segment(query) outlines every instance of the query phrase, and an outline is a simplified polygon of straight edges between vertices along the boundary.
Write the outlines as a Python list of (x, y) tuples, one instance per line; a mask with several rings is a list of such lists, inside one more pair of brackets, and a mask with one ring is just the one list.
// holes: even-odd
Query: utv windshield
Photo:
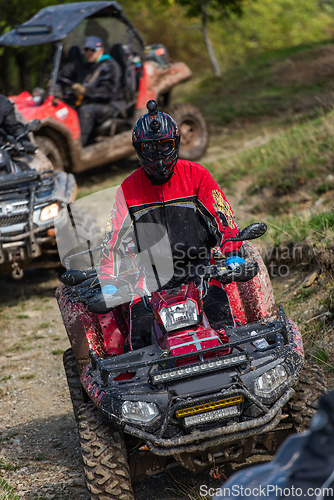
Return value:
[(97, 36), (102, 39), (105, 50), (108, 54), (115, 43), (119, 43), (127, 47), (130, 52), (135, 55), (140, 55), (142, 51), (141, 45), (138, 39), (127, 25), (115, 18), (97, 17), (85, 19), (63, 40), (63, 51), (64, 57), (68, 57), (69, 54), (72, 47), (78, 47), (80, 50), (83, 45), (84, 39), (88, 36)]

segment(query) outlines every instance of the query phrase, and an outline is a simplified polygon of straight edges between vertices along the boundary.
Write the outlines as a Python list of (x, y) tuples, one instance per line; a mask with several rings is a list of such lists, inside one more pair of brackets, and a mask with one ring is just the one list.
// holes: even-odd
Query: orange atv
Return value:
[[(171, 63), (166, 49), (161, 45), (145, 46), (143, 39), (124, 14), (119, 4), (113, 2), (83, 2), (57, 5), (44, 8), (28, 21), (0, 37), (0, 46), (12, 46), (27, 47), (35, 45), (49, 45), (51, 53), (44, 64), (38, 86), (30, 93), (25, 91), (16, 96), (11, 96), (19, 111), (27, 121), (38, 118), (41, 122), (41, 127), (36, 136), (36, 141), (41, 149), (51, 161), (57, 170), (67, 170), (76, 173), (130, 156), (133, 152), (131, 133), (135, 120), (145, 112), (146, 102), (150, 99), (155, 99), (163, 110), (172, 115), (179, 127), (181, 134), (181, 144), (180, 157), (192, 160), (198, 160), (205, 152), (208, 142), (208, 132), (206, 122), (199, 110), (188, 104), (170, 106), (171, 91), (174, 86), (191, 78), (191, 71), (185, 63)], [(60, 67), (77, 53), (87, 35), (96, 35), (102, 38), (105, 47), (109, 47), (114, 57), (121, 66), (126, 105), (120, 111), (97, 128), (94, 132), (94, 142), (84, 147), (81, 146), (81, 135), (78, 114), (75, 108), (65, 103), (58, 83)], [(47, 49), (42, 47), (41, 54)], [(70, 86), (71, 82), (62, 82)]]

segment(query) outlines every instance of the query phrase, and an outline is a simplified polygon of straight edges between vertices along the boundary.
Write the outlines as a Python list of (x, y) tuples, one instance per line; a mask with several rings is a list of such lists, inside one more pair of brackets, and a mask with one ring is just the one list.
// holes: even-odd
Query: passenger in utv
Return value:
[(63, 89), (64, 96), (66, 93), (66, 88), (69, 82), (75, 82), (71, 85), (71, 89), (75, 96), (75, 100), (68, 98), (68, 104), (74, 105), (77, 109), (80, 123), (82, 144), (83, 146), (87, 145), (94, 129), (100, 124), (115, 114), (124, 104), (124, 98), (122, 86), (122, 72), (118, 63), (110, 55), (105, 53), (102, 40), (96, 36), (89, 36), (85, 40), (82, 48), (84, 55), (80, 55), (73, 61), (71, 61), (64, 65), (59, 74), (59, 82)]
[[(161, 289), (170, 289), (190, 281), (200, 282), (199, 270), (201, 265), (207, 265), (212, 258), (213, 250), (219, 248), (226, 258), (226, 266), (235, 269), (245, 261), (240, 252), (241, 242), (226, 242), (226, 240), (239, 234), (238, 226), (235, 220), (233, 212), (224, 194), (208, 171), (202, 165), (189, 161), (179, 159), (180, 137), (177, 125), (171, 116), (157, 110), (157, 103), (153, 100), (147, 102), (148, 112), (138, 119), (134, 126), (132, 139), (141, 167), (126, 179), (118, 190), (114, 207), (108, 220), (106, 234), (101, 257), (100, 273), (102, 293), (114, 294), (117, 290), (117, 286), (102, 283), (111, 276), (119, 276), (120, 265), (114, 249), (117, 248), (117, 256), (126, 257), (131, 239), (134, 243), (137, 223), (149, 223), (163, 226), (167, 231), (172, 253), (174, 272), (173, 277)], [(212, 328), (218, 330), (227, 325), (234, 325), (235, 321), (232, 315), (227, 295), (222, 284), (217, 281), (212, 281), (204, 301), (204, 310)], [(135, 349), (149, 344), (152, 317), (140, 298), (134, 298), (130, 308), (131, 321), (130, 348)], [(145, 291), (145, 273), (141, 272), (138, 278), (139, 287)], [(127, 216), (131, 217), (130, 228), (125, 238), (124, 231), (124, 223)]]

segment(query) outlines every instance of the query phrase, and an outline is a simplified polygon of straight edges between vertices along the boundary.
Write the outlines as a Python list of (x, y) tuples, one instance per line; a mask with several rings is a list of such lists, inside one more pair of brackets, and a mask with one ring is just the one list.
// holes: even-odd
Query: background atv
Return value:
[[(178, 124), (181, 134), (181, 144), (180, 157), (192, 160), (198, 160), (205, 152), (208, 142), (208, 132), (206, 123), (200, 112), (194, 107), (187, 104), (170, 106), (171, 91), (174, 86), (191, 78), (191, 71), (185, 63), (170, 63), (165, 47), (158, 45), (145, 47), (142, 38), (124, 14), (118, 2), (82, 2), (70, 4), (57, 5), (42, 9), (29, 21), (0, 37), (0, 45), (25, 47), (40, 44), (50, 44), (51, 55), (44, 65), (38, 87), (30, 93), (26, 91), (17, 96), (11, 97), (22, 115), (28, 120), (39, 118), (43, 124), (35, 139), (39, 146), (52, 162), (56, 170), (65, 169), (74, 172), (78, 172), (130, 156), (133, 152), (131, 133), (135, 120), (146, 111), (146, 102), (150, 99), (155, 99), (163, 110), (170, 113)], [(126, 106), (112, 118), (103, 123), (96, 131), (96, 141), (82, 148), (81, 143), (79, 122), (76, 110), (66, 104), (59, 92), (58, 75), (62, 64), (77, 57), (84, 40), (87, 35), (97, 35), (103, 39), (104, 45), (121, 66), (126, 102)]]
[[(27, 124), (25, 133), (17, 138), (13, 138), (1, 147), (0, 152), (0, 272), (6, 274), (10, 272), (15, 279), (23, 278), (23, 268), (62, 268), (57, 249), (54, 224), (54, 220), (59, 211), (74, 201), (77, 187), (74, 175), (54, 171), (50, 162), (45, 157), (43, 165), (38, 165), (43, 159), (43, 155), (36, 155), (39, 159), (35, 162), (33, 156), (25, 155), (19, 140), (30, 132), (38, 129), (40, 122), (36, 120)], [(84, 238), (88, 233), (92, 239), (100, 232), (93, 219), (88, 213), (81, 211), (76, 218), (77, 222), (76, 230)]]
[[(105, 300), (100, 291), (95, 267), (85, 271), (69, 270), (64, 274), (56, 295), (68, 336), (72, 346), (64, 355), (64, 364), (75, 414), (78, 424), (86, 481), (92, 499), (134, 499), (131, 482), (179, 464), (195, 473), (211, 467), (216, 472), (219, 465), (228, 462), (243, 462), (252, 455), (273, 453), (290, 433), (307, 428), (320, 396), (326, 389), (323, 372), (314, 364), (305, 361), (301, 337), (298, 327), (291, 321), (285, 319), (282, 308), (276, 306), (268, 274), (260, 255), (254, 246), (245, 240), (242, 247), (248, 263), (239, 273), (226, 270), (221, 262), (206, 266), (200, 291), (191, 282), (178, 288), (152, 293), (151, 304), (154, 316), (151, 345), (131, 352), (124, 352), (125, 341), (129, 333), (129, 312), (127, 300), (132, 294), (130, 282), (123, 280), (119, 292)], [(201, 296), (211, 278), (225, 283), (232, 310), (238, 326), (216, 331), (210, 327), (203, 312)], [(256, 225), (245, 228), (238, 239), (247, 240), (263, 234), (263, 227)], [(188, 322), (194, 302), (198, 305), (197, 314)]]

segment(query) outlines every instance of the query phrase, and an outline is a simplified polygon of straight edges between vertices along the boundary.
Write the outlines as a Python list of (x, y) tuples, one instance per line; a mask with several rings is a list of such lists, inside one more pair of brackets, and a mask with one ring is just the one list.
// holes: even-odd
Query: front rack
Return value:
[[(196, 351), (196, 356), (217, 352), (218, 357), (198, 363), (189, 365), (184, 365), (170, 369), (171, 363), (189, 358), (194, 357), (194, 352), (181, 354), (174, 356), (162, 357), (156, 358), (162, 351), (156, 346), (151, 346), (151, 351), (147, 357), (145, 349), (105, 359), (101, 359), (95, 354), (93, 350), (89, 351), (90, 358), (93, 371), (99, 369), (104, 386), (108, 386), (109, 376), (111, 374), (113, 378), (120, 374), (128, 372), (130, 365), (131, 371), (135, 371), (141, 368), (149, 368), (158, 367), (158, 370), (150, 374), (150, 381), (152, 385), (168, 382), (186, 377), (196, 376), (200, 373), (220, 369), (227, 367), (246, 364), (248, 361), (248, 355), (240, 345), (277, 334), (281, 334), (285, 344), (289, 343), (284, 314), (282, 306), (279, 306), (279, 317), (271, 322), (266, 329), (253, 324), (226, 330), (227, 333), (241, 334), (245, 331), (257, 331), (257, 335), (247, 336), (244, 335), (237, 340), (224, 344)], [(226, 350), (227, 348), (231, 349), (231, 354), (220, 356), (220, 351)], [(178, 374), (170, 375), (175, 370), (183, 371)], [(234, 348), (239, 352), (233, 354)], [(187, 371), (190, 367), (194, 369)], [(148, 359), (153, 356), (155, 359)], [(164, 368), (169, 364), (169, 368)], [(158, 374), (161, 378), (156, 378)]]

